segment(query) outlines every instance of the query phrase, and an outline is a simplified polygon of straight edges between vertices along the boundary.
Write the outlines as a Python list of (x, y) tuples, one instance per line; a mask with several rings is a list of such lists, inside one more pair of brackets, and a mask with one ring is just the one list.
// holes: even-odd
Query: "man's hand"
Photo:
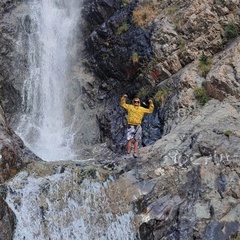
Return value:
[(154, 102), (150, 99), (149, 102), (150, 103)]
[(128, 98), (127, 94), (124, 94), (123, 97)]

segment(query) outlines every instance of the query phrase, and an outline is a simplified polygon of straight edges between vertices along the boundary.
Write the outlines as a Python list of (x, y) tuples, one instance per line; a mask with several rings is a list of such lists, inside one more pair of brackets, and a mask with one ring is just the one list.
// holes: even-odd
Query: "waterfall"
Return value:
[(128, 206), (121, 195), (117, 194), (117, 190), (113, 191), (111, 187), (112, 179), (102, 182), (87, 178), (79, 178), (80, 169), (74, 169), (65, 169), (64, 173), (58, 173), (45, 177), (36, 177), (26, 172), (22, 172), (13, 179), (7, 183), (8, 192), (6, 201), (16, 215), (17, 221), (14, 240), (41, 240), (45, 239), (58, 240), (62, 239), (73, 240), (132, 240), (137, 239), (136, 228), (134, 222), (134, 213)]
[[(51, 163), (43, 161), (35, 162), (6, 183), (7, 189), (7, 196), (5, 200), (16, 216), (16, 222), (14, 240), (131, 240), (136, 239), (137, 233), (133, 205), (127, 198), (126, 186), (120, 187), (114, 187), (114, 180), (106, 172), (96, 173), (87, 162), (87, 170), (83, 169), (81, 165), (84, 161), (76, 158), (76, 154), (83, 137), (83, 144), (90, 144), (98, 139), (98, 133), (94, 124), (96, 112), (85, 113), (93, 108), (85, 103), (81, 93), (82, 81), (86, 80), (87, 84), (92, 81), (81, 70), (80, 62), (76, 64), (79, 44), (77, 40), (81, 9), (81, 0), (32, 0), (26, 2), (30, 8), (30, 13), (25, 15), (22, 19), (17, 47), (24, 52), (28, 52), (28, 64), (29, 70), (22, 89), (22, 110), (20, 119), (15, 130), (29, 148), (37, 155), (46, 161), (63, 160), (72, 160), (59, 163)], [(75, 167), (66, 167), (71, 161)], [(99, 175), (92, 177), (93, 173)]]
[(67, 100), (68, 90), (71, 83), (71, 65), (76, 54), (75, 43), (76, 43), (77, 25), (80, 15), (80, 0), (32, 0), (28, 2), (30, 9), (28, 32), (28, 55), (29, 73), (27, 78), (24, 83), (22, 95), (23, 101), (23, 112), (16, 131), (30, 149), (38, 156), (47, 161), (69, 159), (73, 159), (75, 154), (71, 147), (74, 140), (74, 133), (71, 122), (67, 119), (66, 112), (68, 107)]

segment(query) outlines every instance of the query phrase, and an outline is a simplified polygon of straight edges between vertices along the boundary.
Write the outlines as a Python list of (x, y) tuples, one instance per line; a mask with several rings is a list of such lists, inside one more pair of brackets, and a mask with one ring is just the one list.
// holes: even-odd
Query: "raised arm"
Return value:
[(120, 105), (125, 109), (127, 109), (129, 104), (126, 104), (126, 100), (128, 96), (126, 94), (122, 96), (121, 99)]
[(152, 113), (154, 109), (154, 105), (152, 100), (149, 100), (149, 108), (144, 108), (144, 113)]

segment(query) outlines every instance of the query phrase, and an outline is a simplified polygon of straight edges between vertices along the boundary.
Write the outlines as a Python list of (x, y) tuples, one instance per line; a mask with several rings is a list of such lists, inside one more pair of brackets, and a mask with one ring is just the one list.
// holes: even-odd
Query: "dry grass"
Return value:
[(160, 90), (155, 94), (153, 98), (155, 105), (160, 106), (161, 104), (162, 106), (165, 101), (169, 93), (169, 90), (167, 89), (163, 89), (165, 90)]
[(143, 26), (147, 24), (147, 23), (151, 21), (156, 17), (158, 12), (157, 11), (153, 6), (145, 5), (144, 6), (140, 6), (136, 9), (133, 12), (133, 17), (134, 23), (138, 26)]
[(138, 92), (136, 95), (136, 97), (142, 99), (148, 95), (151, 90), (151, 87), (147, 86), (143, 86)]

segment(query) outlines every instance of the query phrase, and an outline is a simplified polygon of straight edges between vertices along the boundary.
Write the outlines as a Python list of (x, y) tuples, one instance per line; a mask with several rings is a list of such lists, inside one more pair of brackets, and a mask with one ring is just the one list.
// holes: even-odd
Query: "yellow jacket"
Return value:
[(126, 99), (127, 98), (123, 97), (121, 99), (121, 105), (126, 111), (127, 109), (128, 114), (127, 121), (129, 125), (140, 125), (144, 116), (145, 113), (152, 113), (154, 109), (154, 104), (151, 102), (148, 109), (140, 106), (135, 106), (131, 104), (126, 104)]

